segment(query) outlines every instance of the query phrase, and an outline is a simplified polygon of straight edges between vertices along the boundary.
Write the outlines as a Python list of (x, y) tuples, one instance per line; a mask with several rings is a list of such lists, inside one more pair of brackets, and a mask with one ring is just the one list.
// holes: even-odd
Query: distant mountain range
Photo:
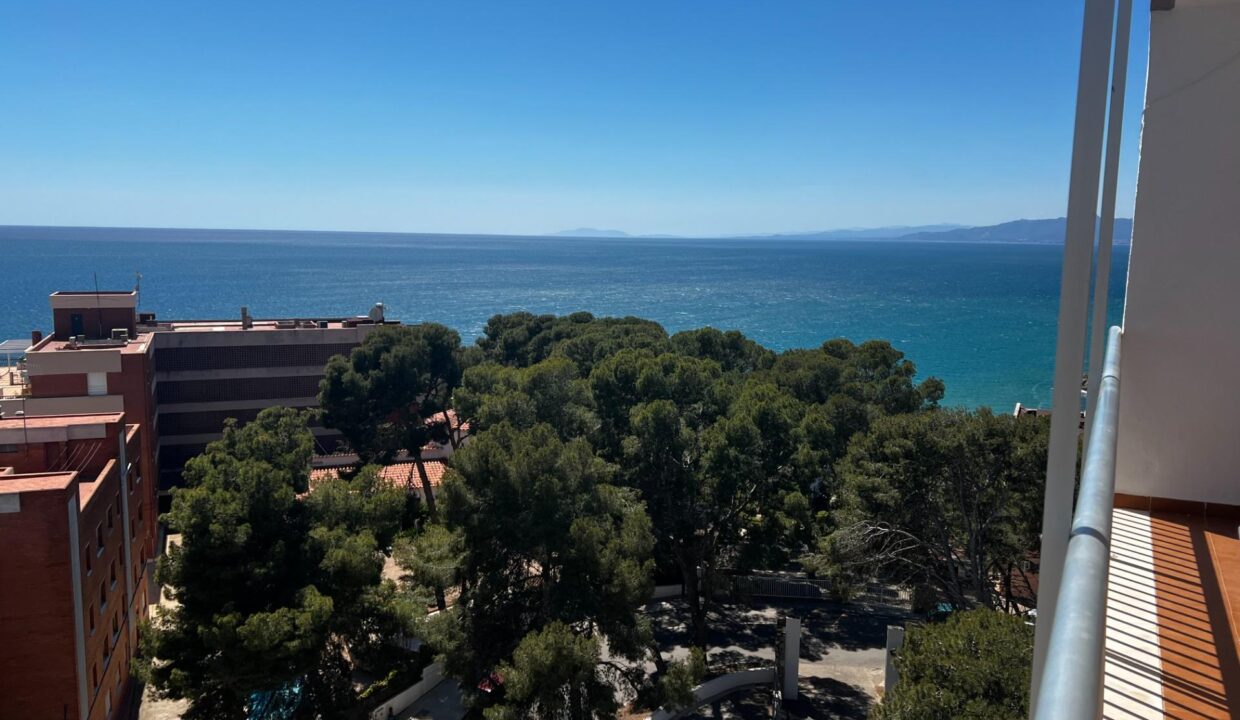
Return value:
[(553, 233), (549, 236), (558, 237), (602, 238), (625, 238), (633, 236), (623, 231), (607, 229), (585, 228), (575, 228), (577, 229), (566, 230)]
[[(915, 226), (895, 226), (872, 228), (854, 228), (804, 232), (730, 236), (734, 238), (755, 239), (838, 240), (895, 240), (933, 242), (1005, 243), (1026, 244), (1061, 244), (1066, 234), (1066, 217), (1048, 219), (1024, 219), (986, 226), (968, 226), (956, 224), (942, 224)], [(683, 236), (661, 235), (648, 235), (634, 236), (619, 230), (605, 230), (589, 228), (580, 228), (554, 233), (554, 236), (573, 237), (609, 237), (674, 238)], [(1128, 218), (1115, 218), (1114, 242), (1123, 244), (1131, 242), (1132, 220)]]
[[(960, 228), (941, 232), (922, 232), (901, 236), (897, 239), (920, 241), (1036, 244), (1061, 244), (1064, 240), (1066, 232), (1066, 218), (1035, 220), (1019, 220), (988, 226)], [(1114, 239), (1116, 243), (1125, 244), (1131, 242), (1132, 230), (1132, 220), (1128, 218), (1115, 218)]]

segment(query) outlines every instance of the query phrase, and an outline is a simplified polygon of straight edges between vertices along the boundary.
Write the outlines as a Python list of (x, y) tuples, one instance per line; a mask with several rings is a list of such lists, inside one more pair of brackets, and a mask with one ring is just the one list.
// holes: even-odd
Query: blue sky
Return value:
[[(518, 233), (541, 233), (583, 226), (617, 228), (636, 233), (729, 234), (944, 222), (983, 224), (1023, 217), (1057, 217), (1065, 212), (1082, 10), (1080, 0), (1036, 3), (790, 0), (775, 3), (676, 1), (579, 2), (399, 0), (363, 3), (250, 2), (41, 2), (0, 0), (0, 224), (114, 225)], [(1119, 204), (1120, 215), (1131, 213), (1148, 31), (1148, 5), (1137, 1)]]

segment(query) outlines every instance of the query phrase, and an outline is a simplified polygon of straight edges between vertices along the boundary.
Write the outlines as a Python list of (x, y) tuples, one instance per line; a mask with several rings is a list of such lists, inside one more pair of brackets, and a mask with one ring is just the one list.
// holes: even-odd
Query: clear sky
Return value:
[[(945, 222), (978, 224), (1065, 214), (1083, 0), (946, 2), (857, 0), (546, 2), (540, 0), (337, 2), (163, 0), (149, 3), (0, 0), (0, 224), (112, 225), (518, 233), (541, 233), (586, 226), (641, 233), (730, 234)], [(1137, 1), (1118, 213), (1131, 214), (1148, 32), (1148, 3)]]

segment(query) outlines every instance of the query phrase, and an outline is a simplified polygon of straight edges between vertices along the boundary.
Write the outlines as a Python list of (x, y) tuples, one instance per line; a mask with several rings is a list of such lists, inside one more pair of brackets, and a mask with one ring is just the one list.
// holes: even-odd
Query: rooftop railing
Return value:
[(1115, 466), (1120, 383), (1119, 370), (1122, 330), (1113, 326), (1109, 333), (1099, 389), (1092, 417), (1088, 418), (1089, 428), (1071, 530), (1043, 675), (1035, 702), (1035, 720), (1096, 720), (1102, 716), (1106, 606), (1115, 481)]

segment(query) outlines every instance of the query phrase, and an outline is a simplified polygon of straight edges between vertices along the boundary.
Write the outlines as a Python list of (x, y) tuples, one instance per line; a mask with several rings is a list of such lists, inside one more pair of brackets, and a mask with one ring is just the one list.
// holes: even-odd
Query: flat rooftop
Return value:
[(153, 330), (159, 332), (258, 332), (280, 330), (300, 330), (341, 329), (350, 327), (389, 324), (400, 324), (392, 321), (375, 322), (363, 316), (355, 318), (318, 319), (312, 318), (253, 320), (250, 328), (243, 328), (240, 320), (177, 320), (140, 324), (139, 328)]
[[(76, 475), (76, 472), (52, 472), (48, 473), (14, 474), (0, 476), (0, 495), (18, 493), (66, 489)], [(79, 502), (81, 502), (81, 494), (79, 493)]]
[(78, 352), (96, 350), (106, 350), (119, 351), (126, 354), (144, 354), (151, 339), (151, 332), (139, 332), (135, 337), (125, 341), (116, 341), (108, 339), (87, 340), (81, 343), (54, 339), (51, 335), (28, 351), (26, 355), (32, 355), (37, 353), (65, 351)]
[(0, 420), (0, 430), (12, 430), (56, 428), (64, 428), (102, 424), (119, 423), (124, 416), (121, 412), (109, 413), (78, 414), (70, 415), (52, 415), (21, 417), (5, 417)]

